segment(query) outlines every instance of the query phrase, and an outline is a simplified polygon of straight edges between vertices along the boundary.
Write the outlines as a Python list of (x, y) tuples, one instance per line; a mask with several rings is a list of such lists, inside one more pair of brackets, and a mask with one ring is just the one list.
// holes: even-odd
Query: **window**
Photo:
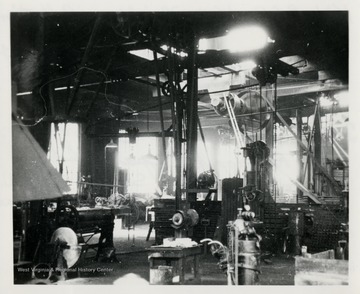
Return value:
[(130, 144), (128, 138), (119, 138), (119, 151), (118, 162), (120, 170), (126, 171), (127, 176), (125, 186), (125, 193), (148, 193), (152, 194), (156, 191), (158, 171), (158, 139), (154, 137), (141, 137), (136, 139), (136, 144)]
[(56, 124), (52, 123), (51, 128), (51, 134), (48, 154), (48, 158), (54, 167), (60, 172), (62, 172), (62, 176), (65, 181), (67, 181), (70, 188), (70, 194), (76, 194), (78, 186), (77, 184), (78, 180), (79, 151), (79, 125), (74, 123), (62, 123)]

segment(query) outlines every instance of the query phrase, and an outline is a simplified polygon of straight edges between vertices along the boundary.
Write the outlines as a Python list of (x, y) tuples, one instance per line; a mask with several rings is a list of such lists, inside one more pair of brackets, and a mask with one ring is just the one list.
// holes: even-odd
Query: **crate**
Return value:
[(348, 285), (348, 260), (340, 260), (334, 259), (334, 250), (328, 250), (315, 254), (305, 254), (305, 257), (301, 256), (295, 256), (295, 285)]

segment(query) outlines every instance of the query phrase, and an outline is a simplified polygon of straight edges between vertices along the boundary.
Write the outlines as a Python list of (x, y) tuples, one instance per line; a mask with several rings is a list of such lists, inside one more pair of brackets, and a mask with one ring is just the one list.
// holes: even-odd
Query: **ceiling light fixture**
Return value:
[(104, 147), (107, 148), (117, 148), (118, 146), (113, 140), (112, 138), (109, 143)]

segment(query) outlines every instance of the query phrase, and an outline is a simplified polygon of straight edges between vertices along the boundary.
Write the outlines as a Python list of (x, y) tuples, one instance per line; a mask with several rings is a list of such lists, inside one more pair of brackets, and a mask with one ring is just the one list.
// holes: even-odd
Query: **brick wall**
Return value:
[(338, 205), (320, 205), (294, 204), (281, 204), (266, 204), (264, 208), (264, 226), (262, 234), (264, 239), (263, 249), (273, 251), (281, 251), (284, 232), (284, 228), (288, 227), (288, 216), (291, 211), (296, 211), (299, 209), (305, 214), (304, 223), (304, 233), (302, 237), (302, 244), (307, 246), (309, 252), (320, 252), (330, 249), (334, 249), (337, 245), (337, 241), (344, 238), (340, 231), (341, 223), (347, 223), (345, 210), (340, 210)]

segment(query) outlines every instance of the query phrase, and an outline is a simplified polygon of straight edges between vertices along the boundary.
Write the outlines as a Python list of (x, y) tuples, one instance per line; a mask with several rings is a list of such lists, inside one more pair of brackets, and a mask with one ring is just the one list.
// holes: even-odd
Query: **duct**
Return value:
[(39, 200), (58, 198), (70, 190), (70, 189), (60, 174), (51, 164), (48, 160), (45, 153), (27, 129), (20, 125), (14, 122), (12, 129), (12, 136), (13, 168), (13, 202)]

